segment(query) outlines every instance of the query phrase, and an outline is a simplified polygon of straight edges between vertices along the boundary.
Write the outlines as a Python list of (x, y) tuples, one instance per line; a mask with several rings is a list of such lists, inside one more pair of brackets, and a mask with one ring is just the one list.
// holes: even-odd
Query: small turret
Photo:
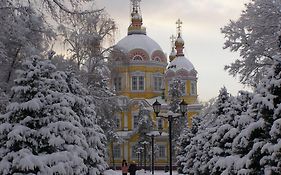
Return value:
[(184, 41), (181, 36), (181, 27), (182, 23), (179, 18), (178, 21), (175, 23), (179, 26), (177, 26), (178, 32), (178, 36), (175, 42), (175, 45), (177, 52), (176, 56), (184, 56), (183, 50), (184, 48)]
[(170, 37), (171, 41), (171, 52), (169, 56), (169, 61), (172, 62), (176, 57), (176, 53), (177, 55), (175, 48), (175, 39), (176, 39), (174, 35), (173, 35)]
[(131, 0), (131, 4), (132, 8), (131, 13), (131, 23), (129, 27), (128, 28), (128, 35), (135, 34), (146, 34), (146, 30), (145, 27), (142, 27), (142, 20), (143, 22), (140, 10), (140, 4), (141, 0)]

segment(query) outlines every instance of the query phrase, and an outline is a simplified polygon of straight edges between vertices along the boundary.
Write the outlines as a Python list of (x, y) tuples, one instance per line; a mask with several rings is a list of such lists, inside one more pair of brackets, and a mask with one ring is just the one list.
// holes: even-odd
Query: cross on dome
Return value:
[(131, 3), (133, 8), (133, 12), (139, 12), (140, 8), (140, 4), (141, 0), (131, 0)]
[(171, 47), (174, 48), (176, 38), (173, 34), (170, 38), (171, 42)]
[(177, 25), (178, 34), (182, 33), (181, 32), (182, 25), (181, 27), (182, 23), (183, 24), (181, 20), (179, 18), (176, 23)]

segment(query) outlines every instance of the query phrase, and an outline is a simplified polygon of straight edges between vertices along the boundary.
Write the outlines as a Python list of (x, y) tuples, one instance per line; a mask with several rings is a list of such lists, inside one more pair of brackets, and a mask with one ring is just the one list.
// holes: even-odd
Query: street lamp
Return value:
[[(176, 114), (169, 110), (167, 118), (166, 116), (159, 116), (160, 117), (168, 119), (169, 123), (169, 145), (170, 159), (169, 161), (170, 165), (169, 169), (170, 171), (170, 175), (172, 175), (172, 129), (173, 119), (178, 117), (180, 116)], [(182, 101), (179, 105), (180, 107), (180, 111), (182, 114), (182, 116), (185, 116), (185, 114), (187, 111), (187, 105), (188, 105), (183, 99)], [(156, 115), (157, 118), (160, 111), (161, 109), (161, 104), (156, 100), (153, 104), (153, 108)]]
[(157, 131), (153, 131), (147, 134), (147, 135), (151, 137), (151, 143), (152, 141), (151, 145), (151, 149), (152, 149), (151, 154), (152, 158), (151, 156), (152, 162), (152, 175), (154, 175), (154, 167), (155, 169), (154, 164), (154, 138), (159, 135), (162, 135)]
[(156, 100), (153, 104), (153, 109), (156, 115), (157, 118), (159, 113), (160, 113), (161, 107), (161, 103), (158, 102), (157, 99)]

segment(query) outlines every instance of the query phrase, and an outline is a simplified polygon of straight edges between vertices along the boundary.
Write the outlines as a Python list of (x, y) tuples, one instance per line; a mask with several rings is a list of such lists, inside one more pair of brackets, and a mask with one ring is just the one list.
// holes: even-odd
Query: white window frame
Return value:
[[(154, 91), (158, 91), (158, 92), (162, 90), (163, 84), (163, 76), (153, 76), (153, 89)], [(159, 80), (160, 80), (160, 84), (159, 84)], [(159, 86), (158, 88), (158, 84)]]
[[(133, 130), (137, 128), (138, 127), (139, 115), (138, 113), (132, 113), (132, 128)], [(137, 118), (137, 121), (134, 120)], [(136, 124), (135, 126), (135, 122), (137, 122)]]
[[(145, 73), (141, 72), (135, 72), (131, 74), (131, 90), (137, 92), (141, 92), (145, 91), (145, 85), (146, 87), (145, 80)], [(133, 88), (133, 80), (135, 76), (136, 78), (136, 89)], [(144, 79), (143, 80), (143, 89), (140, 89), (140, 78)]]
[(114, 158), (117, 159), (121, 159), (122, 155), (122, 152), (121, 145), (117, 144), (113, 144), (113, 150)]

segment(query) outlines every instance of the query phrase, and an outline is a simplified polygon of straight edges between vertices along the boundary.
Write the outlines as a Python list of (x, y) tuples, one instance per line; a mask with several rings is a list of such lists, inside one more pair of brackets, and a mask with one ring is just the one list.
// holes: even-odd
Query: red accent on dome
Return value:
[[(129, 56), (130, 60), (133, 60), (134, 58), (136, 56), (140, 56), (142, 59), (142, 61), (146, 61), (149, 60), (149, 55), (142, 49), (135, 49), (131, 51), (130, 50)], [(134, 61), (138, 61), (136, 60), (134, 60)], [(139, 61), (141, 61), (140, 59)]]
[[(165, 54), (161, 51), (157, 50), (158, 51), (154, 51), (151, 57), (153, 61), (158, 61), (159, 62), (160, 61), (166, 63), (167, 61)], [(157, 60), (157, 58), (159, 59), (161, 60)]]

